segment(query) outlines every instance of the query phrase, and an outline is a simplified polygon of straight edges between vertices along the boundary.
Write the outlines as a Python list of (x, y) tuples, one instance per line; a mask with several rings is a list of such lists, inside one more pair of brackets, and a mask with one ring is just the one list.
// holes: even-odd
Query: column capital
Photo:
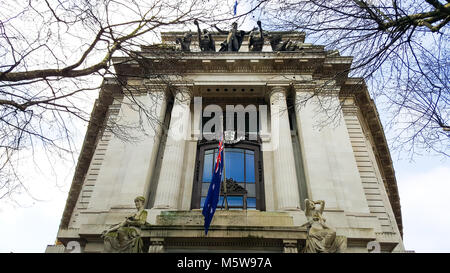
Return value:
[(186, 104), (190, 104), (190, 102), (193, 96), (192, 88), (190, 86), (184, 85), (180, 85), (178, 86), (174, 86), (173, 91), (176, 103)]
[(176, 93), (176, 94), (181, 92), (182, 93), (192, 93), (192, 86), (190, 85), (177, 85), (173, 86), (174, 93)]
[(268, 91), (269, 98), (273, 96), (273, 95), (277, 93), (282, 93), (285, 97), (287, 94), (287, 88), (289, 87), (285, 86), (278, 85), (276, 86), (268, 86), (269, 90), (269, 93)]
[(272, 104), (274, 102), (280, 100), (280, 99), (285, 101), (287, 96), (287, 92), (288, 86), (276, 85), (272, 86), (268, 86), (268, 91), (266, 94), (266, 100)]

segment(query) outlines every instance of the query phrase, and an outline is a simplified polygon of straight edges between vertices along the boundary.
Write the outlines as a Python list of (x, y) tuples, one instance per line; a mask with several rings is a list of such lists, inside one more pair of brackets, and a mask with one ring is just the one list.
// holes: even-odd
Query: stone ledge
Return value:
[[(292, 216), (285, 212), (272, 212), (250, 211), (216, 211), (213, 219), (211, 225), (218, 226), (259, 226), (263, 227), (274, 226), (292, 226), (294, 225)], [(157, 216), (156, 225), (180, 225), (184, 226), (191, 225), (198, 225), (203, 226), (204, 218), (200, 210), (195, 210), (191, 211), (162, 211), (160, 215)]]
[(272, 227), (250, 226), (216, 226), (212, 225), (209, 229), (208, 235), (205, 235), (203, 225), (199, 226), (171, 226), (155, 225), (142, 230), (142, 237), (149, 237), (174, 238), (216, 238), (239, 239), (243, 238), (264, 239), (285, 239), (302, 240), (306, 239), (306, 229), (298, 227)]
[(46, 248), (45, 253), (64, 253), (65, 251), (65, 246), (63, 245), (48, 245)]
[(76, 241), (80, 240), (80, 236), (79, 229), (61, 229), (61, 227), (58, 231), (57, 235), (57, 239), (63, 243), (65, 244), (70, 241)]

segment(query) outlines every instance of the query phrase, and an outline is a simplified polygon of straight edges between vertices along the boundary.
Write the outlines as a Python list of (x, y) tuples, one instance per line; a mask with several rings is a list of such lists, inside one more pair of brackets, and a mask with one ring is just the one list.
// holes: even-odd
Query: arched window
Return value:
[[(262, 170), (262, 165), (259, 144), (251, 142), (247, 142), (231, 145), (225, 145), (225, 151), (224, 156), (225, 160), (224, 171), (227, 183), (227, 193), (228, 209), (265, 210)], [(196, 167), (196, 174), (194, 177), (194, 183), (192, 203), (192, 208), (202, 208), (212, 177), (213, 171), (218, 153), (217, 142), (211, 142), (207, 143), (199, 144), (198, 149)], [(225, 207), (223, 183), (217, 208), (220, 209)]]

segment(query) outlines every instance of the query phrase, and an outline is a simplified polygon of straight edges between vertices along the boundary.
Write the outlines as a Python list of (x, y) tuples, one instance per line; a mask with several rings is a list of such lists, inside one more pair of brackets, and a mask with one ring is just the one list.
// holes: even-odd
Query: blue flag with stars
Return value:
[(205, 235), (207, 235), (209, 228), (211, 222), (213, 217), (216, 210), (219, 199), (221, 182), (222, 181), (223, 165), (223, 140), (221, 140), (219, 144), (219, 153), (217, 157), (213, 175), (206, 198), (204, 204), (202, 213), (204, 217), (204, 221)]
[(236, 0), (233, 8), (234, 16), (236, 16), (237, 10), (238, 1)]

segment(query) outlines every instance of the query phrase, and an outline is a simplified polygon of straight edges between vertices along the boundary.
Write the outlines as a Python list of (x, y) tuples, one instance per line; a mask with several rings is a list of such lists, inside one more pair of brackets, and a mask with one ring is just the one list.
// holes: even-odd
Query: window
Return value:
[[(259, 151), (259, 145), (255, 143), (249, 144), (245, 144), (225, 145), (225, 151), (224, 155), (225, 159), (224, 171), (227, 183), (227, 194), (228, 208), (231, 210), (240, 210), (244, 209), (251, 210), (264, 210), (264, 199), (261, 166)], [(213, 171), (218, 153), (217, 142), (213, 142), (214, 144), (211, 143), (199, 144), (195, 179), (194, 184), (192, 204), (192, 208), (202, 208), (207, 194), (212, 177)], [(217, 209), (225, 208), (225, 203), (223, 189), (223, 184)]]

